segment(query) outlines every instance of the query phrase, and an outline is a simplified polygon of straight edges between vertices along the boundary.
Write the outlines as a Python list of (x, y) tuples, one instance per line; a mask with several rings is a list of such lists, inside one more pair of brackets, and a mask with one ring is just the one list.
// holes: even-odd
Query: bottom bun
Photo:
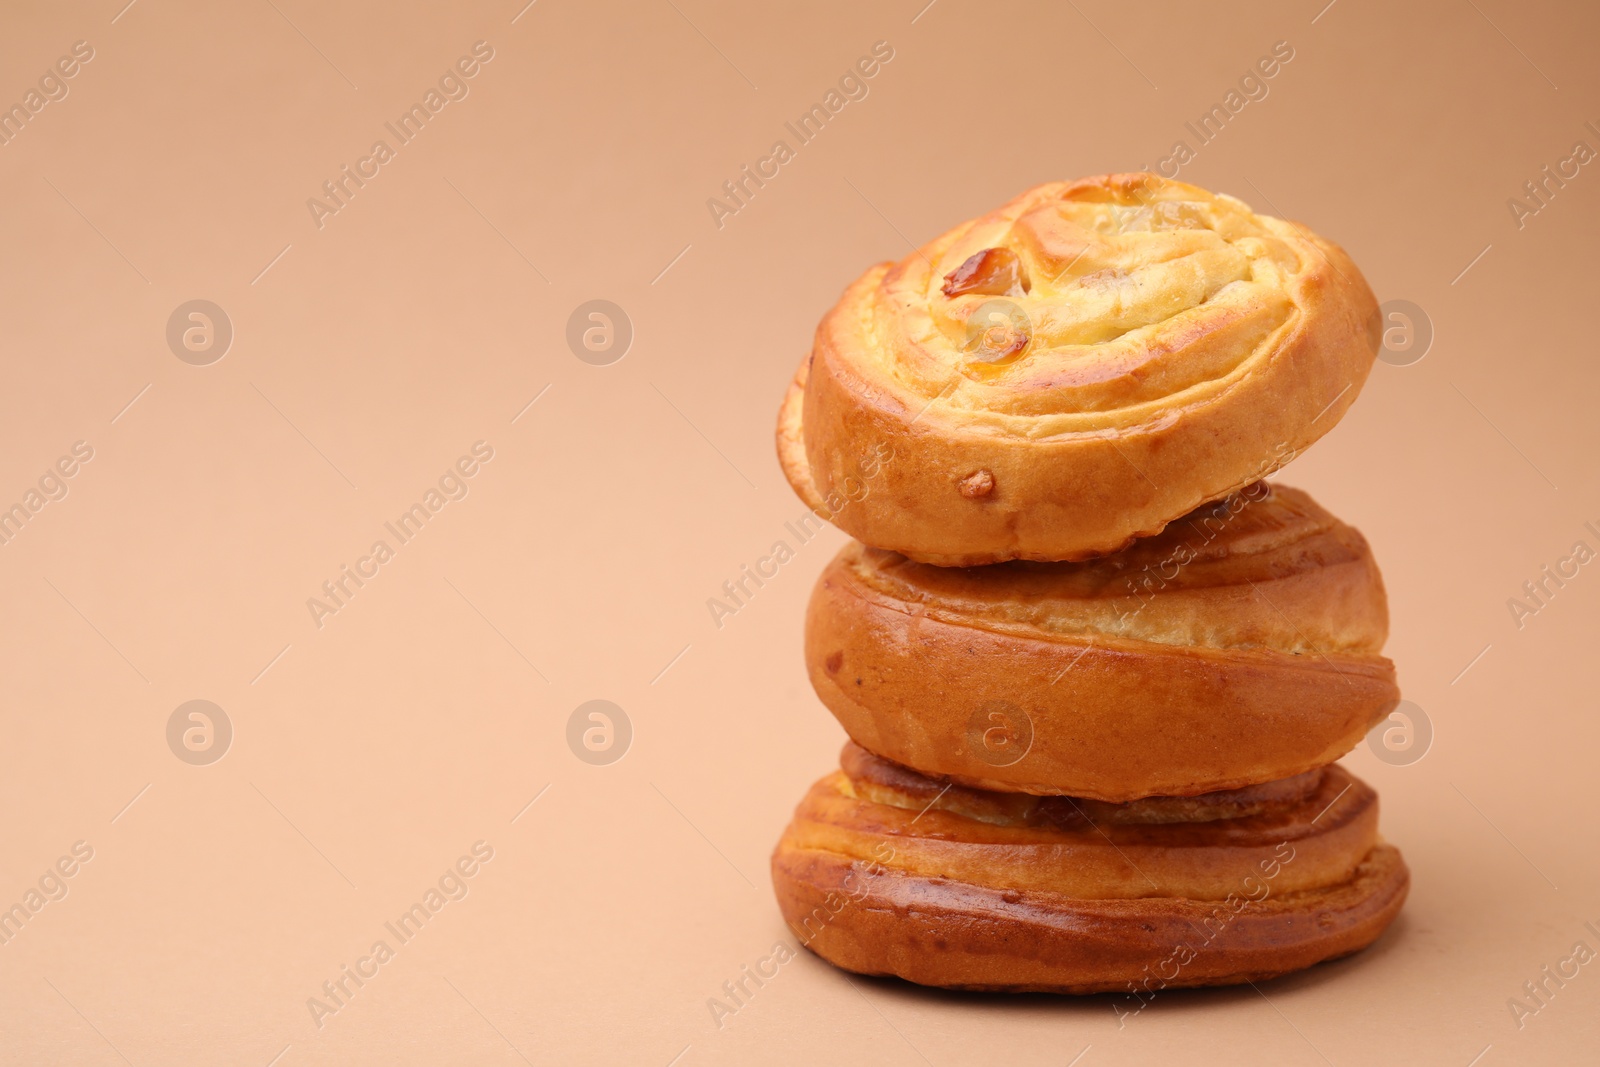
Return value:
[[(817, 784), (801, 805), (772, 858), (773, 882), (782, 914), (800, 942), (820, 957), (850, 972), (898, 977), (922, 985), (985, 991), (1081, 993), (1126, 992), (1144, 999), (1163, 989), (1243, 983), (1271, 978), (1358, 951), (1376, 940), (1399, 912), (1408, 893), (1409, 873), (1397, 850), (1373, 837), (1345, 864), (1339, 862), (1361, 820), (1342, 797), (1327, 820), (1303, 820), (1289, 810), (1237, 819), (1162, 826), (1159, 852), (1189, 852), (1195, 861), (1166, 873), (1151, 865), (1148, 895), (1107, 895), (1116, 881), (1060, 868), (1062, 884), (1082, 887), (1075, 895), (1050, 887), (1052, 865), (1080, 863), (1091, 835), (1122, 841), (1136, 829), (1095, 818), (1093, 829), (1011, 825), (991, 814), (975, 820), (934, 804), (920, 812), (863, 798), (862, 781), (837, 772)], [(1277, 861), (1260, 859), (1242, 838), (1277, 831), (1287, 839)], [(1198, 886), (1195, 896), (1158, 892), (1158, 882), (1187, 878)], [(1293, 867), (1311, 863), (1318, 874), (1311, 885), (1286, 875)], [(1213, 888), (1232, 879), (1236, 892)], [(1353, 794), (1367, 789), (1350, 778)]]

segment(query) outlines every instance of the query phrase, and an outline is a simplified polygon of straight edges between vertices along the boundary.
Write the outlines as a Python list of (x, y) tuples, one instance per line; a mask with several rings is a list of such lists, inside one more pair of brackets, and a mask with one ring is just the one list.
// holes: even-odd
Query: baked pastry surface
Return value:
[(1371, 368), (1378, 342), (1377, 301), (1344, 251), (1292, 222), (1255, 214), (1239, 200), (1149, 174), (1122, 174), (1044, 185), (934, 240), (898, 264), (877, 264), (851, 286), (820, 325), (779, 412), (778, 452), (788, 480), (806, 503), (861, 541), (941, 565), (970, 565), (1014, 559), (1059, 561), (1108, 553), (1276, 470), (1331, 428), (1353, 401)]
[[(1403, 905), (1410, 877), (1398, 852), (1378, 839), (1376, 794), (1338, 766), (1315, 772), (1280, 791), (1248, 799), (1249, 814), (1227, 816), (1241, 798), (1225, 796), (1092, 809), (1068, 798), (1019, 798), (945, 786), (847, 745), (841, 770), (817, 782), (800, 805), (773, 856), (772, 871), (781, 911), (801, 942), (828, 961), (858, 973), (892, 975), (923, 984), (972, 989), (1082, 993), (1236, 983), (1271, 977), (1359, 950), (1377, 938)], [(1169, 821), (1187, 812), (1210, 815), (1198, 821)]]
[(871, 751), (924, 773), (985, 789), (1127, 801), (1141, 797), (1190, 795), (1284, 779), (1330, 763), (1352, 748), (1400, 699), (1392, 663), (1380, 654), (1387, 635), (1387, 607), (1381, 576), (1363, 537), (1294, 488), (1259, 482), (1112, 556), (1076, 563), (1013, 562), (977, 568), (942, 568), (851, 543), (823, 570), (808, 606), (805, 656), (813, 688), (855, 741)]

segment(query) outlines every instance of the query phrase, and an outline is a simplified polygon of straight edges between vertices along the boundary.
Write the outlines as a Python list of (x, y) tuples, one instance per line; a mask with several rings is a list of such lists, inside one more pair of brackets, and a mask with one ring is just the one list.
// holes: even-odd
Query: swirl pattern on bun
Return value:
[[(947, 232), (898, 264), (878, 264), (853, 284), (822, 322), (784, 401), (778, 428), (779, 456), (792, 487), (815, 509), (849, 485), (866, 484), (867, 492), (831, 518), (854, 538), (935, 565), (969, 565), (1016, 559), (1061, 561), (1108, 553), (1272, 472), (1331, 428), (1358, 394), (1377, 352), (1376, 299), (1344, 251), (1294, 223), (1256, 214), (1240, 200), (1148, 174), (1124, 174), (1038, 186), (998, 210)], [(865, 478), (860, 465), (888, 445), (895, 458)]]

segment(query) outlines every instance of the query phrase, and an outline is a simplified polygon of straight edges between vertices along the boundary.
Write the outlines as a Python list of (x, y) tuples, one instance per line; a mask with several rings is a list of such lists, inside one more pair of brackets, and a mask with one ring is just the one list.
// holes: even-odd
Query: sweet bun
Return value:
[(1334, 426), (1358, 393), (1375, 359), (1379, 324), (1375, 297), (1344, 251), (1292, 222), (1255, 214), (1239, 200), (1149, 174), (1123, 174), (1039, 186), (989, 214), (955, 228), (899, 263), (876, 265), (851, 286), (820, 325), (781, 408), (777, 449), (789, 482), (807, 504), (861, 541), (937, 565), (971, 565), (1015, 559), (1061, 561), (1108, 553), (1274, 471)]
[[(801, 803), (772, 858), (772, 873), (781, 911), (801, 943), (829, 962), (858, 973), (897, 976), (919, 984), (994, 991), (1137, 992), (1143, 998), (1161, 988), (1239, 983), (1269, 978), (1359, 950), (1377, 938), (1400, 910), (1410, 881), (1404, 862), (1377, 834), (1377, 798), (1371, 789), (1338, 766), (1313, 772), (1278, 796), (1263, 794), (1237, 815), (1237, 798), (1144, 803), (1127, 812), (1103, 805), (1092, 811), (1068, 798), (985, 797), (981, 792), (945, 785), (880, 760), (852, 745), (843, 752), (843, 769), (817, 782)], [(1210, 815), (1199, 821), (1169, 821), (1187, 814)]]
[(813, 688), (855, 741), (874, 753), (926, 773), (978, 788), (1124, 802), (1147, 796), (1187, 796), (1283, 779), (1328, 764), (1355, 746), (1399, 701), (1393, 664), (1380, 653), (1388, 631), (1383, 582), (1365, 539), (1298, 490), (1262, 482), (1205, 507), (1114, 556), (1076, 563), (1013, 562), (977, 568), (941, 568), (851, 542), (824, 568), (808, 606), (805, 657)]

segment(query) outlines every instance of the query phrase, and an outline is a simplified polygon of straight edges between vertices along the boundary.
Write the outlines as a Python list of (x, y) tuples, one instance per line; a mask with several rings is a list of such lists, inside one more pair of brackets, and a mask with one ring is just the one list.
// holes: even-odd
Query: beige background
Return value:
[[(1593, 339), (1600, 173), (1588, 166), (1519, 230), (1506, 202), (1600, 124), (1594, 9), (1552, 2), (1117, 4), (728, 4), (705, 1), (413, 3), (8, 3), (0, 36), (0, 101), (19, 100), (80, 39), (95, 55), (0, 153), (3, 231), (0, 502), (9, 507), (80, 439), (95, 455), (0, 553), (4, 765), (0, 903), (9, 906), (80, 840), (94, 855), (0, 952), (0, 1058), (7, 1064), (883, 1063), (1567, 1064), (1592, 1058), (1600, 1029), (1600, 963), (1587, 967), (1519, 1030), (1505, 1003), (1600, 921), (1593, 670), (1600, 568), (1585, 568), (1519, 631), (1505, 603), (1600, 520)], [(808, 691), (799, 655), (809, 584), (842, 537), (817, 538), (718, 630), (705, 604), (803, 510), (780, 479), (769, 438), (777, 401), (818, 317), (858, 271), (1042, 181), (1152, 165), (1280, 39), (1296, 56), (1181, 174), (1312, 226), (1347, 246), (1380, 296), (1425, 308), (1437, 337), (1421, 363), (1378, 366), (1349, 418), (1284, 475), (1369, 535), (1392, 594), (1392, 658), (1436, 735), (1423, 760), (1390, 766), (1361, 748), (1347, 762), (1382, 791), (1386, 834), (1406, 850), (1415, 886), (1403, 920), (1369, 953), (1255, 990), (1165, 995), (1120, 1031), (1109, 999), (957, 997), (844, 976), (807, 956), (791, 962), (719, 1030), (706, 1001), (786, 935), (769, 892), (767, 853), (804, 787), (831, 767), (843, 734)], [(895, 56), (828, 128), (719, 231), (705, 203), (881, 39)], [(495, 51), (468, 88), (319, 230), (305, 204), (480, 39)], [(479, 439), (495, 459), (320, 630), (305, 605)], [(339, 1012), (315, 1026), (307, 1002), (479, 839), (495, 858)], [(625, 307), (636, 337), (620, 363), (585, 365), (563, 339), (569, 313), (594, 297)], [(197, 297), (224, 307), (236, 336), (221, 362), (191, 367), (166, 346), (168, 315)], [(567, 748), (567, 716), (595, 697), (624, 707), (635, 735), (621, 762), (590, 767)], [(192, 767), (167, 748), (167, 718), (192, 698), (220, 704), (236, 733), (223, 760)]]

